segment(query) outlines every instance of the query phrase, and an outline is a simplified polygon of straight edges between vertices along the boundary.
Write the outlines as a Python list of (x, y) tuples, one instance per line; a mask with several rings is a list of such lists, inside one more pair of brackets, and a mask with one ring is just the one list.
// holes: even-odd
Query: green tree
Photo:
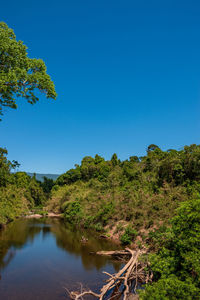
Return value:
[(45, 200), (45, 196), (42, 188), (39, 184), (35, 178), (36, 177), (32, 177), (28, 187), (28, 189), (30, 193), (31, 197), (34, 201), (34, 204), (37, 206), (42, 205), (44, 204), (46, 199)]
[(5, 148), (0, 148), (0, 187), (5, 186), (11, 181), (11, 175), (10, 173), (11, 169), (14, 169), (19, 166), (18, 162), (16, 161), (12, 161), (12, 162), (8, 160), (6, 156), (7, 156), (8, 152)]
[(171, 231), (166, 235), (162, 246), (158, 252), (158, 253), (150, 256), (151, 267), (154, 273), (154, 283), (146, 287), (145, 291), (141, 293), (141, 298), (145, 300), (161, 299), (165, 300), (176, 299), (199, 299), (200, 291), (200, 199), (195, 199), (193, 200), (189, 200), (181, 205), (176, 216), (172, 220), (172, 226)]
[(17, 97), (21, 97), (26, 99), (29, 103), (34, 104), (39, 100), (35, 93), (36, 89), (46, 94), (47, 99), (48, 98), (56, 99), (56, 94), (54, 84), (49, 76), (46, 72), (46, 67), (44, 62), (40, 59), (33, 59), (29, 58), (27, 52), (27, 48), (22, 41), (17, 41), (13, 30), (8, 27), (6, 23), (0, 21), (0, 115), (4, 114), (3, 113), (3, 107), (17, 108), (16, 99)]
[(111, 158), (112, 165), (115, 166), (119, 163), (119, 161), (116, 153), (114, 153)]
[(156, 145), (154, 144), (150, 144), (147, 149), (147, 153), (153, 151), (155, 151), (157, 149), (161, 149)]
[(41, 184), (42, 187), (44, 192), (48, 195), (50, 194), (51, 190), (54, 185), (54, 180), (46, 177), (45, 175), (43, 178), (43, 182)]

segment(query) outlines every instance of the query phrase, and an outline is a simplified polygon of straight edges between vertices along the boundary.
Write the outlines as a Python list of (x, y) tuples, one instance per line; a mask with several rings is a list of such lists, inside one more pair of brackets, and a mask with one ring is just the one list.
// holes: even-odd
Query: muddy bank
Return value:
[(31, 218), (37, 219), (45, 217), (52, 218), (63, 218), (63, 215), (62, 214), (58, 214), (50, 212), (44, 215), (42, 214), (30, 214), (25, 216), (26, 219), (33, 219)]

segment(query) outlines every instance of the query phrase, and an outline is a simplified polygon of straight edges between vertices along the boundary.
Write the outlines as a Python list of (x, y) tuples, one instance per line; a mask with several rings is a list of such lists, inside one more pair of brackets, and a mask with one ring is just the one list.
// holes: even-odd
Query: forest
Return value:
[[(140, 157), (133, 155), (122, 162), (115, 152), (109, 161), (97, 154), (93, 157), (89, 156), (84, 157), (80, 164), (60, 175), (56, 180), (45, 178), (42, 182), (24, 172), (18, 172), (19, 162), (11, 161), (7, 158), (8, 153), (6, 148), (0, 148), (0, 227), (4, 227), (7, 223), (36, 211), (45, 216), (48, 212), (61, 213), (65, 222), (76, 227), (93, 230), (100, 233), (104, 238), (113, 239), (121, 244), (135, 249), (146, 250), (143, 258), (149, 261), (148, 267), (153, 273), (153, 281), (145, 286), (143, 290), (139, 292), (141, 299), (199, 299), (200, 291), (200, 153), (200, 145), (193, 144), (178, 150), (173, 149), (163, 150), (155, 144), (150, 144), (146, 150), (146, 155)], [(0, 117), (4, 115), (4, 108), (17, 108), (16, 97), (24, 98), (31, 104), (36, 103), (39, 99), (35, 90), (43, 91), (47, 98), (57, 99), (54, 84), (46, 71), (46, 67), (42, 59), (30, 59), (27, 55), (27, 48), (22, 41), (17, 41), (13, 30), (4, 23), (0, 21)]]
[(93, 158), (89, 156), (83, 158), (81, 164), (59, 176), (56, 181), (44, 177), (44, 182), (37, 181), (35, 177), (30, 177), (24, 172), (10, 172), (18, 166), (17, 161), (11, 162), (6, 158), (7, 150), (1, 148), (0, 161), (0, 222), (4, 224), (35, 209), (41, 213), (48, 211), (62, 213), (65, 221), (75, 226), (91, 229), (101, 233), (107, 238), (113, 238), (120, 241), (121, 245), (129, 245), (137, 249), (146, 249), (154, 275), (153, 283), (147, 286), (145, 291), (140, 292), (142, 299), (197, 299), (200, 292), (200, 269), (199, 265), (200, 249), (200, 200), (199, 196), (200, 188), (200, 145), (185, 146), (182, 150), (171, 150), (164, 151), (152, 143), (147, 149), (146, 155), (141, 157), (133, 156), (124, 161), (120, 161), (115, 153), (109, 161), (98, 155)]

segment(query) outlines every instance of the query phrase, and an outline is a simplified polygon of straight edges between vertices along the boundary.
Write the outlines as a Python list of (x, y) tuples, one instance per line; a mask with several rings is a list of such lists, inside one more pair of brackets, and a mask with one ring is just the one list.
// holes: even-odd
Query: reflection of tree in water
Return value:
[[(56, 239), (57, 245), (68, 252), (77, 256), (81, 256), (82, 262), (85, 268), (89, 270), (95, 267), (98, 270), (108, 263), (109, 260), (117, 271), (121, 265), (117, 262), (112, 262), (106, 257), (93, 255), (90, 253), (102, 250), (112, 250), (118, 248), (116, 244), (114, 244), (107, 240), (98, 238), (97, 234), (93, 232), (84, 230), (79, 230), (73, 227), (68, 224), (60, 223), (58, 227), (54, 224), (51, 229), (52, 233), (55, 235)], [(83, 236), (87, 239), (87, 243), (82, 243), (81, 240)]]
[[(0, 250), (0, 269), (2, 269), (6, 267), (10, 262), (15, 255), (16, 250), (12, 249), (8, 249), (4, 246), (6, 245), (1, 245)], [(6, 250), (6, 251), (4, 250), (5, 248)], [(4, 254), (4, 256), (1, 255)]]
[[(87, 269), (97, 268), (98, 270), (108, 263), (108, 258), (94, 255), (91, 255), (91, 252), (95, 252), (101, 250), (110, 250), (118, 248), (107, 240), (100, 239), (92, 232), (78, 230), (72, 227), (57, 219), (24, 219), (22, 220), (18, 220), (14, 222), (9, 224), (4, 230), (0, 231), (0, 270), (4, 269), (10, 262), (15, 255), (16, 250), (24, 247), (29, 244), (33, 243), (34, 238), (39, 234), (42, 233), (43, 240), (48, 237), (49, 234), (51, 234), (55, 237), (57, 246), (62, 249), (78, 257), (81, 256), (82, 262), (86, 270)], [(120, 268), (120, 264), (112, 262), (113, 266), (116, 270)], [(88, 241), (85, 243), (80, 243), (83, 235)]]
[(35, 222), (35, 220), (30, 220), (26, 219), (24, 220), (18, 220), (7, 225), (6, 228), (0, 231), (0, 270), (5, 268), (10, 262), (15, 255), (17, 249), (21, 249), (22, 248), (28, 243), (32, 243), (35, 237), (35, 235), (39, 234), (42, 228), (37, 226), (34, 226)]

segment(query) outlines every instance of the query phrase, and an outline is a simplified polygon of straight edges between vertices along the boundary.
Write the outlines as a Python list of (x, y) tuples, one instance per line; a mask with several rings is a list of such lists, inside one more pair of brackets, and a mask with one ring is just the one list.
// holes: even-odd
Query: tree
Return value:
[(199, 299), (200, 291), (200, 265), (199, 261), (200, 253), (200, 198), (196, 199), (193, 199), (181, 204), (180, 208), (178, 209), (177, 214), (172, 220), (172, 227), (170, 231), (169, 228), (164, 239), (163, 244), (157, 254), (150, 255), (150, 261), (154, 276), (154, 283), (146, 286), (145, 291), (141, 293), (141, 299), (146, 300), (157, 300), (183, 299), (187, 300), (190, 299)]
[(157, 145), (153, 144), (150, 144), (147, 149), (147, 153), (152, 152), (150, 151), (155, 151), (156, 149), (160, 149)]
[(3, 107), (17, 108), (16, 99), (17, 97), (21, 97), (26, 99), (29, 103), (34, 104), (39, 100), (35, 93), (36, 90), (45, 93), (46, 97), (49, 98), (56, 99), (56, 94), (54, 84), (49, 76), (46, 72), (46, 67), (44, 62), (40, 59), (33, 59), (29, 58), (27, 52), (27, 48), (22, 41), (17, 41), (13, 30), (8, 27), (6, 23), (0, 21), (0, 115), (3, 115)]
[(46, 177), (45, 175), (43, 178), (43, 182), (41, 184), (42, 187), (44, 192), (48, 195), (49, 195), (51, 191), (53, 186), (54, 186), (54, 180)]
[(0, 148), (0, 189), (2, 186), (6, 186), (9, 181), (10, 177), (11, 177), (10, 174), (11, 169), (15, 169), (15, 168), (19, 167), (19, 163), (16, 161), (12, 161), (12, 162), (8, 160), (6, 156), (7, 156), (8, 152), (5, 148)]
[(112, 165), (115, 166), (117, 165), (119, 161), (118, 160), (117, 154), (115, 153), (114, 153), (111, 158)]

